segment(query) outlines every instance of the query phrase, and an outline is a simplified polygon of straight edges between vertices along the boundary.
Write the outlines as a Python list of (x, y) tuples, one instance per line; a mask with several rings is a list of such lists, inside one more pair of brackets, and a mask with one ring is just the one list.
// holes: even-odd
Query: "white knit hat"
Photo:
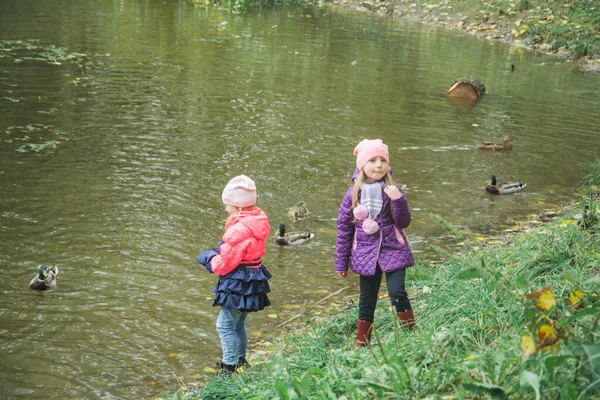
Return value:
[(246, 207), (254, 205), (256, 202), (256, 186), (254, 181), (245, 175), (240, 175), (231, 179), (223, 191), (222, 196), (222, 201), (227, 206), (240, 207)]

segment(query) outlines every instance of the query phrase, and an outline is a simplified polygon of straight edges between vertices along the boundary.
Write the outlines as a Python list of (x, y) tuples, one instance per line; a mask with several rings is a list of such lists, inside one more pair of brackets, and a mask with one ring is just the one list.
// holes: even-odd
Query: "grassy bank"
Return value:
[(440, 398), (583, 399), (600, 398), (600, 298), (600, 233), (597, 219), (600, 212), (600, 160), (589, 168), (580, 199), (569, 212), (552, 221), (505, 239), (505, 243), (479, 249), (477, 240), (470, 241), (471, 251), (458, 255), (439, 265), (418, 265), (411, 269), (408, 280), (418, 325), (412, 333), (400, 329), (386, 299), (380, 299), (376, 316), (376, 330), (372, 347), (354, 349), (354, 337), (357, 315), (355, 306), (338, 303), (328, 318), (310, 323), (301, 333), (287, 336), (272, 347), (270, 355), (261, 360), (249, 358), (254, 367), (233, 376), (210, 379), (194, 391), (183, 386), (179, 392), (163, 396), (164, 399), (293, 399)]
[(239, 12), (252, 8), (277, 5), (328, 4), (353, 8), (357, 10), (382, 13), (392, 17), (405, 18), (429, 24), (443, 26), (449, 29), (458, 29), (485, 39), (496, 40), (526, 47), (550, 54), (554, 54), (582, 65), (585, 69), (600, 73), (600, 3), (596, 0), (572, 0), (568, 2), (556, 0), (391, 0), (384, 1), (376, 0), (189, 0), (195, 4), (204, 7), (214, 7)]
[(554, 0), (391, 0), (386, 2), (357, 0), (334, 0), (334, 3), (419, 21), (452, 29), (458, 29), (483, 38), (502, 41), (527, 47), (546, 53), (555, 54), (581, 64), (587, 69), (600, 72), (600, 3), (596, 0), (573, 0), (569, 2)]

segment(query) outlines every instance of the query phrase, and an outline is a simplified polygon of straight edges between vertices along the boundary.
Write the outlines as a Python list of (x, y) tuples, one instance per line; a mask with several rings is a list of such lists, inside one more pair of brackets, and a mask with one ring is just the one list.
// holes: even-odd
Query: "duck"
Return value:
[(513, 146), (512, 141), (513, 143), (513, 139), (509, 136), (505, 136), (503, 140), (503, 142), (485, 142), (478, 145), (478, 148), (484, 150), (500, 151), (507, 150), (512, 150)]
[(58, 274), (58, 268), (54, 266), (48, 267), (42, 264), (38, 266), (38, 272), (31, 280), (29, 285), (30, 289), (40, 291), (44, 291), (50, 289), (55, 289), (57, 285), (56, 282), (56, 278)]
[(486, 187), (486, 191), (493, 194), (510, 194), (520, 192), (526, 185), (525, 183), (517, 182), (510, 182), (497, 184), (496, 177), (495, 175), (490, 175), (490, 183)]
[(306, 205), (304, 201), (301, 201), (289, 209), (287, 215), (291, 218), (292, 218), (294, 222), (298, 220), (299, 218), (303, 218), (307, 216), (309, 212)]
[(314, 233), (306, 232), (292, 232), (286, 233), (286, 228), (284, 223), (280, 223), (278, 229), (275, 234), (277, 235), (275, 242), (276, 244), (281, 246), (302, 244), (308, 241), (314, 237)]

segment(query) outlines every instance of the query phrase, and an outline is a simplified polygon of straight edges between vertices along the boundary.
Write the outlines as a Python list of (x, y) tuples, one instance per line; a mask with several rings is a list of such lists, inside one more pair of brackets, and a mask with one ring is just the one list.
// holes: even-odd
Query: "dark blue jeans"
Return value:
[[(383, 273), (378, 264), (374, 276), (360, 276), (360, 291), (358, 319), (373, 323), (375, 310), (378, 298), (378, 295), (382, 280)], [(405, 312), (412, 309), (405, 287), (405, 280), (406, 268), (401, 269), (386, 273), (386, 279), (388, 292), (391, 303), (395, 308), (397, 312)]]

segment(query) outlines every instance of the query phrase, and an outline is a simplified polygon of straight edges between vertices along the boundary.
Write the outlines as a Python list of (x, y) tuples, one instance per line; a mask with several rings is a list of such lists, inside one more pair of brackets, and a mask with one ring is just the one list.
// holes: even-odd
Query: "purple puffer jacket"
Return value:
[(335, 270), (339, 272), (347, 271), (349, 266), (354, 272), (364, 276), (373, 276), (378, 262), (383, 272), (389, 272), (411, 266), (415, 263), (403, 229), (409, 226), (411, 220), (411, 216), (407, 201), (401, 188), (397, 186), (403, 195), (398, 199), (392, 201), (385, 192), (382, 193), (383, 203), (381, 212), (377, 219), (380, 229), (372, 235), (365, 233), (362, 228), (362, 222), (354, 219), (352, 204), (352, 185), (348, 190), (342, 201), (339, 211), (336, 244), (336, 253)]

